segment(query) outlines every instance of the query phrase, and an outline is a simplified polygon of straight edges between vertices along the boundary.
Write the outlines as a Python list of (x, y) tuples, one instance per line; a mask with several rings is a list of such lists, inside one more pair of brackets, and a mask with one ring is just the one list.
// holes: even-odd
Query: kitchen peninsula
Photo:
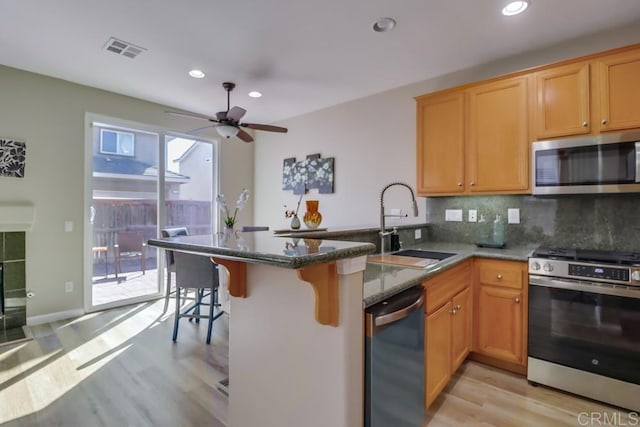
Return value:
[(208, 256), (229, 271), (230, 312), (229, 329), (229, 424), (233, 426), (255, 426), (274, 427), (298, 425), (348, 427), (363, 424), (363, 325), (363, 275), (367, 255), (375, 250), (374, 244), (274, 236), (268, 231), (257, 232), (190, 236), (148, 240), (150, 246)]

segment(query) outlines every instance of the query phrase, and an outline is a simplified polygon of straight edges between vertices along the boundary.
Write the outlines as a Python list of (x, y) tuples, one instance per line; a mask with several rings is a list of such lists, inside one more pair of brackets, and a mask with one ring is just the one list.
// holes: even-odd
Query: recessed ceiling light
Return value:
[(205, 77), (205, 73), (203, 71), (195, 69), (189, 71), (189, 74), (191, 77), (200, 79)]
[(516, 1), (510, 1), (504, 6), (502, 10), (502, 14), (506, 16), (511, 16), (519, 14), (523, 12), (527, 9), (530, 4), (530, 0), (520, 0)]
[(253, 98), (260, 98), (262, 95), (262, 93), (257, 91), (250, 91), (248, 95)]
[(386, 17), (385, 17), (378, 19), (373, 25), (373, 30), (377, 32), (386, 32), (390, 31), (395, 27), (396, 23), (396, 21), (392, 18)]

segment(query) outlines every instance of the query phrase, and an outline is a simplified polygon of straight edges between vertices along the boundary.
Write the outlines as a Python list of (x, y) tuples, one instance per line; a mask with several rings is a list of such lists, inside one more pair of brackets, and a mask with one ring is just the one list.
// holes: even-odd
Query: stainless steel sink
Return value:
[(392, 253), (394, 255), (412, 257), (427, 259), (431, 259), (440, 261), (456, 255), (455, 253), (439, 252), (432, 251), (411, 249), (407, 249)]

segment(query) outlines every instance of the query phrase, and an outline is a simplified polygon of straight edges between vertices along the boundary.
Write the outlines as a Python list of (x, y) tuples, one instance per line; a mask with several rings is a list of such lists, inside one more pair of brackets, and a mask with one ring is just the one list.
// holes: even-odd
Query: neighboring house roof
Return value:
[(179, 158), (173, 159), (173, 163), (178, 163), (182, 161), (192, 153), (199, 144), (199, 141), (194, 141), (194, 143), (190, 145), (188, 149), (184, 151), (184, 152)]
[[(128, 175), (127, 178), (146, 177), (158, 177), (158, 168), (150, 164), (136, 160), (134, 158), (114, 156), (96, 156), (93, 157), (93, 167), (94, 175), (101, 175), (105, 174), (114, 175)], [(172, 181), (177, 181), (188, 182), (191, 177), (173, 172), (167, 170), (165, 173), (165, 178)]]

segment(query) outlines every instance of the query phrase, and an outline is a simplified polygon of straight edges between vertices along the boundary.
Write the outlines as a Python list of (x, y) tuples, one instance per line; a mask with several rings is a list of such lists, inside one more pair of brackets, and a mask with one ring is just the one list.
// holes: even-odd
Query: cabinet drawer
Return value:
[(523, 263), (518, 262), (482, 259), (478, 261), (479, 279), (480, 283), (484, 284), (522, 289), (523, 280)]
[(471, 274), (470, 259), (435, 276), (425, 281), (423, 284), (426, 294), (425, 310), (427, 314), (432, 312), (450, 300), (459, 292), (471, 283)]

